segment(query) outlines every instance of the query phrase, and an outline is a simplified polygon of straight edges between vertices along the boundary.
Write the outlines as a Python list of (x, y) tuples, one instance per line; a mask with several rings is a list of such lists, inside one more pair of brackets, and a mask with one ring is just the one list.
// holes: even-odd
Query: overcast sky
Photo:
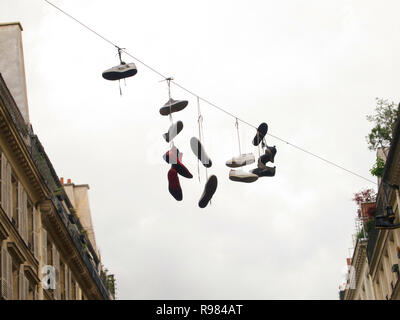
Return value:
[[(118, 64), (115, 48), (41, 0), (1, 0), (0, 5), (0, 23), (18, 21), (22, 23), (30, 118), (33, 126), (60, 177), (71, 178), (75, 184), (90, 184), (89, 196), (97, 243), (100, 248), (104, 265), (116, 276), (118, 299), (337, 299), (346, 258), (350, 256), (356, 206), (351, 200), (356, 191), (375, 186), (267, 135), (267, 144), (277, 146), (275, 178), (264, 177), (249, 185), (228, 180), (229, 169), (224, 162), (239, 153), (234, 119), (202, 102), (205, 146), (214, 164), (208, 172), (218, 176), (218, 188), (211, 205), (201, 210), (197, 204), (205, 183), (205, 170), (201, 170), (201, 183), (197, 174), (197, 160), (190, 148), (190, 138), (197, 135), (197, 99), (172, 85), (172, 98), (189, 100), (188, 108), (174, 115), (174, 120), (183, 120), (184, 128), (174, 142), (183, 154), (183, 162), (194, 175), (193, 179), (180, 178), (184, 200), (178, 203), (168, 192), (167, 174), (169, 167), (161, 157), (170, 147), (162, 138), (169, 126), (169, 119), (159, 114), (159, 109), (168, 99), (167, 85), (162, 78), (128, 56), (123, 56), (125, 61), (137, 63), (138, 74), (122, 84), (123, 97), (119, 95), (118, 82), (103, 80), (101, 72)], [(365, 117), (374, 112), (376, 96), (398, 102), (400, 4), (397, 0), (294, 1), (170, 0), (126, 1), (52, 0), (60, 7), (139, 59), (198, 94), (256, 126), (263, 122), (268, 124), (270, 133), (319, 155), (375, 181), (369, 172), (376, 155), (368, 150), (365, 138), (372, 126)], [(251, 143), (255, 129), (239, 123), (242, 152), (259, 153)]]

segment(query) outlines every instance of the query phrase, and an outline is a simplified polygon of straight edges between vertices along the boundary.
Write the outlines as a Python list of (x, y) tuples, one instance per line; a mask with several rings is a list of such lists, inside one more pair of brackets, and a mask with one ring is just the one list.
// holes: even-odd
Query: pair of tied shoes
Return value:
[(179, 150), (174, 146), (169, 151), (164, 154), (163, 158), (167, 163), (171, 164), (171, 168), (168, 172), (169, 192), (177, 201), (181, 201), (183, 199), (183, 195), (179, 179), (178, 174), (184, 177), (189, 179), (193, 178), (193, 176), (188, 169), (184, 166), (182, 162), (182, 158), (183, 154), (179, 152)]
[[(249, 183), (256, 181), (258, 179), (258, 175), (255, 174), (250, 172), (245, 171), (241, 169), (236, 170), (232, 169), (231, 169), (229, 173), (229, 179), (233, 181)], [(226, 162), (226, 165), (231, 168), (236, 168), (244, 166), (250, 164), (254, 163), (255, 161), (254, 155), (251, 153), (246, 153), (248, 154), (243, 154), (236, 157), (234, 157)]]
[[(208, 179), (205, 185), (204, 190), (199, 200), (198, 204), (200, 208), (205, 208), (208, 204), (216, 191), (218, 183), (217, 177), (215, 175), (211, 175)], [(193, 152), (201, 163), (202, 163), (204, 167), (209, 168), (212, 166), (212, 162), (201, 143), (196, 137), (192, 137), (190, 141), (191, 148)]]
[[(253, 169), (248, 172), (240, 169), (236, 170), (230, 169), (229, 176), (230, 180), (240, 182), (250, 183), (256, 181), (260, 177), (271, 177), (275, 175), (276, 167), (272, 167), (266, 166), (266, 162), (274, 162), (274, 158), (276, 153), (276, 146), (272, 147), (267, 147), (264, 154), (258, 159), (258, 163), (257, 168)], [(241, 167), (255, 162), (255, 156), (251, 153), (247, 153), (231, 159), (226, 162), (227, 167), (236, 168)]]

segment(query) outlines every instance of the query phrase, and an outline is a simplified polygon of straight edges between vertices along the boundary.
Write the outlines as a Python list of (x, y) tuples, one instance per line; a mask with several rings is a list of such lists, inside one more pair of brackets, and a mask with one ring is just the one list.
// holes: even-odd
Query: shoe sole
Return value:
[(257, 134), (255, 136), (253, 140), (253, 144), (254, 146), (258, 146), (265, 136), (267, 134), (268, 130), (268, 125), (265, 123), (261, 123), (257, 130)]
[(182, 110), (188, 105), (188, 101), (179, 101), (179, 102), (174, 104), (174, 105), (169, 106), (165, 106), (160, 109), (160, 114), (164, 116), (166, 116), (172, 113), (177, 112)]
[(255, 181), (258, 180), (259, 177), (256, 175), (252, 176), (241, 177), (235, 176), (229, 176), (229, 179), (233, 181), (238, 182), (250, 183)]
[(172, 164), (172, 166), (178, 173), (180, 175), (184, 177), (189, 179), (193, 178), (193, 176), (185, 166), (178, 160), (178, 163), (174, 164)]
[(114, 71), (104, 72), (102, 75), (104, 79), (113, 81), (116, 80), (120, 80), (129, 77), (134, 76), (137, 72), (136, 68), (131, 70), (125, 71)]
[(201, 143), (197, 138), (193, 137), (192, 137), (190, 142), (191, 148), (193, 152), (196, 156), (202, 163), (206, 168), (210, 168), (212, 166), (212, 162), (211, 160), (206, 153)]
[[(175, 130), (173, 130), (170, 132), (172, 128), (172, 125), (171, 127), (168, 131), (167, 133), (163, 134), (164, 139), (168, 142), (172, 141), (182, 130), (183, 128), (183, 123), (182, 121), (178, 121), (176, 124), (176, 133)], [(171, 134), (169, 133), (173, 133)]]
[(251, 173), (255, 174), (259, 177), (271, 177), (275, 176), (275, 169), (272, 173), (269, 169), (256, 170), (258, 169), (254, 169), (250, 171)]
[(213, 196), (217, 188), (218, 182), (217, 177), (214, 175), (212, 175), (208, 180), (205, 186), (205, 189), (198, 204), (200, 208), (204, 208), (206, 207)]

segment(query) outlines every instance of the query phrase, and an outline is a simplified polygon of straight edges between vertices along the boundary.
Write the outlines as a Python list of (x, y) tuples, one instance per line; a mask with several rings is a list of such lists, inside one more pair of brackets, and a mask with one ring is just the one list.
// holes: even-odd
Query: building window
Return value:
[(11, 177), (12, 191), (12, 217), (14, 222), (15, 220), (15, 227), (18, 227), (18, 222), (19, 224), (18, 217), (18, 184), (17, 180), (14, 175), (13, 173)]
[(49, 239), (49, 237), (47, 234), (47, 265), (54, 266), (53, 264), (52, 251), (52, 244)]
[(66, 300), (65, 283), (66, 283), (65, 266), (61, 259), (60, 262), (60, 292), (61, 296), (60, 300)]
[(72, 277), (71, 282), (71, 290), (70, 288), (71, 295), (71, 299), (73, 300), (77, 300), (76, 293), (76, 284), (74, 279)]
[(18, 300), (19, 298), (19, 266), (17, 265), (13, 262), (12, 265), (12, 281), (13, 295), (12, 299), (14, 300)]
[(27, 216), (28, 226), (27, 224), (28, 230), (28, 243), (30, 243), (31, 249), (33, 251), (34, 240), (33, 229), (33, 206), (31, 201), (29, 199), (27, 202)]

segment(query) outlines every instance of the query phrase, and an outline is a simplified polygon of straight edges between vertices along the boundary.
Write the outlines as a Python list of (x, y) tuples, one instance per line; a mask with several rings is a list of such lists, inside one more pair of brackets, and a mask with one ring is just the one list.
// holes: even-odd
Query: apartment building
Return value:
[(0, 24), (0, 215), (0, 300), (85, 300), (89, 299), (110, 300), (115, 298), (115, 281), (113, 275), (107, 275), (104, 270), (95, 240), (88, 198), (88, 185), (74, 185), (70, 180), (67, 184), (59, 178), (38, 137), (34, 133), (30, 123), (26, 90), (22, 40), (22, 26), (18, 23)]
[[(375, 224), (371, 228), (355, 241), (355, 245), (352, 257), (349, 264), (349, 269), (347, 283), (345, 287), (340, 290), (340, 298), (347, 300), (400, 300), (400, 283), (399, 279), (400, 247), (400, 229), (398, 225), (400, 222), (400, 195), (399, 191), (400, 179), (400, 116), (396, 124), (390, 148), (386, 149), (379, 149), (377, 155), (385, 161), (385, 166), (383, 174), (378, 180), (378, 193), (375, 205), (376, 211), (373, 215), (375, 216)], [(380, 215), (392, 215), (394, 219), (391, 223), (392, 227), (382, 228), (376, 228), (376, 216)], [(362, 215), (368, 215), (364, 210), (368, 209), (365, 203)]]

